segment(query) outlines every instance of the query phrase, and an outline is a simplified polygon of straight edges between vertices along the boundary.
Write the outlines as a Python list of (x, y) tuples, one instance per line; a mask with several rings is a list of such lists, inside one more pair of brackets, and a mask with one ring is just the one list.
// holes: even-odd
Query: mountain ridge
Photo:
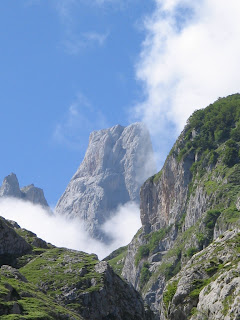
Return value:
[[(122, 266), (120, 270), (115, 269), (138, 290), (142, 293), (145, 301), (155, 313), (157, 319), (179, 319), (173, 317), (163, 316), (166, 312), (166, 307), (163, 302), (164, 291), (171, 278), (178, 274), (192, 256), (206, 247), (229, 229), (239, 230), (240, 222), (239, 202), (240, 194), (240, 156), (239, 152), (240, 142), (240, 95), (236, 94), (219, 100), (205, 109), (197, 111), (190, 117), (186, 126), (171, 150), (161, 171), (147, 180), (141, 188), (141, 215), (142, 227), (129, 245), (126, 251), (119, 256)], [(198, 308), (198, 295), (193, 303), (192, 308)], [(114, 257), (113, 267), (118, 264), (118, 258)], [(186, 314), (180, 319), (187, 319), (190, 313)], [(171, 307), (171, 300), (168, 305)], [(211, 315), (213, 320), (215, 315)]]

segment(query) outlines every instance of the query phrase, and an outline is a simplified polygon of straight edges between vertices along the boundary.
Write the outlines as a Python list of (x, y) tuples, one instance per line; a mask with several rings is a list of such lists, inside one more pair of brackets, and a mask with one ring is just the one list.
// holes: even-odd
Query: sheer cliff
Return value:
[(144, 125), (140, 123), (135, 123), (126, 127), (118, 125), (111, 128), (92, 132), (89, 139), (89, 145), (84, 159), (79, 168), (71, 180), (64, 193), (58, 202), (55, 210), (56, 214), (64, 215), (69, 218), (78, 218), (82, 220), (87, 231), (94, 237), (102, 240), (107, 241), (106, 235), (101, 230), (101, 226), (112, 216), (119, 206), (131, 201), (139, 202), (139, 190), (141, 185), (149, 176), (155, 172), (155, 165), (153, 157), (152, 145), (148, 131)]
[[(207, 250), (212, 241), (218, 241), (219, 237), (225, 239), (225, 231), (233, 229), (237, 235), (240, 228), (240, 156), (239, 152), (240, 144), (240, 95), (236, 94), (219, 100), (205, 109), (196, 111), (189, 119), (186, 126), (173, 147), (161, 171), (147, 180), (141, 188), (141, 215), (142, 227), (124, 252), (109, 261), (114, 267), (120, 264), (121, 268), (117, 270), (143, 294), (145, 301), (155, 313), (157, 319), (187, 319), (194, 310), (199, 310), (199, 319), (202, 308), (200, 299), (204, 285), (200, 286), (193, 301), (188, 295), (188, 310), (183, 312), (180, 318), (174, 310), (176, 303), (170, 299), (167, 306), (163, 303), (164, 293), (166, 296), (166, 288), (173, 277), (180, 275), (175, 279), (181, 283), (184, 272), (184, 268), (192, 256), (203, 249)], [(238, 269), (237, 265), (239, 260), (237, 239), (235, 236), (236, 250), (231, 259), (235, 260), (233, 268)], [(227, 272), (227, 264), (229, 260), (224, 260), (215, 252), (215, 261), (223, 261), (223, 270)], [(216, 280), (213, 276), (199, 276), (201, 280), (208, 279), (208, 283)], [(203, 259), (204, 268), (210, 268), (210, 262)], [(215, 319), (212, 309), (203, 311), (211, 313), (211, 319)], [(239, 294), (236, 290), (236, 294), (239, 300)], [(222, 316), (218, 319), (226, 319)], [(239, 274), (235, 273), (238, 279)]]

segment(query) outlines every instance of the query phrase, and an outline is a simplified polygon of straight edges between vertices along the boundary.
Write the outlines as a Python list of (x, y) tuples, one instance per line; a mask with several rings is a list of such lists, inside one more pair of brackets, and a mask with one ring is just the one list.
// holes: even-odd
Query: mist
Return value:
[(105, 233), (114, 239), (110, 245), (106, 245), (101, 242), (91, 238), (88, 233), (84, 230), (83, 226), (79, 220), (68, 220), (61, 216), (49, 215), (49, 212), (39, 205), (35, 205), (29, 202), (13, 198), (2, 198), (0, 201), (0, 216), (10, 220), (16, 221), (21, 227), (33, 232), (40, 238), (50, 243), (59, 247), (64, 247), (90, 253), (94, 253), (98, 255), (99, 259), (102, 259), (116, 249), (129, 243), (137, 231), (141, 226), (139, 209), (136, 203), (131, 202), (119, 207), (114, 213), (112, 218), (105, 223), (102, 227)]

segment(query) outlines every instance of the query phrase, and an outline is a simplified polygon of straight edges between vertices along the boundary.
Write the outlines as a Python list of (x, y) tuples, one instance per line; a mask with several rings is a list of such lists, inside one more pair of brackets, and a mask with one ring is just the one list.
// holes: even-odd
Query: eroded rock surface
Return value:
[(163, 294), (163, 298), (162, 319), (181, 320), (189, 319), (193, 320), (208, 319), (212, 320), (221, 319), (239, 319), (240, 315), (240, 255), (239, 251), (240, 245), (240, 234), (238, 229), (233, 231), (228, 231), (201, 252), (193, 256), (183, 269), (168, 283)]
[(155, 172), (155, 166), (150, 138), (148, 131), (144, 125), (140, 123), (136, 123), (126, 127), (118, 125), (111, 128), (92, 132), (89, 139), (89, 145), (84, 159), (79, 168), (71, 180), (64, 193), (58, 202), (55, 211), (58, 214), (63, 215), (69, 218), (79, 218), (84, 222), (85, 228), (94, 237), (108, 241), (101, 229), (101, 225), (112, 216), (119, 206), (131, 201), (139, 202), (139, 189), (144, 180)]

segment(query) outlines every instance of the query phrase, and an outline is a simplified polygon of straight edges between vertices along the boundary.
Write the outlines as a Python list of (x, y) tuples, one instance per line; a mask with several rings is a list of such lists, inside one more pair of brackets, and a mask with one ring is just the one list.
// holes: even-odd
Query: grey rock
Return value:
[(9, 278), (13, 278), (19, 280), (23, 282), (27, 282), (26, 278), (19, 272), (20, 271), (8, 265), (2, 265), (0, 269), (0, 273), (1, 275), (6, 277)]
[(18, 180), (15, 174), (13, 173), (11, 173), (11, 174), (4, 178), (3, 183), (0, 189), (0, 196), (3, 197), (12, 197), (21, 198), (21, 193)]
[(131, 285), (129, 285), (116, 275), (108, 264), (107, 262), (103, 261), (98, 263), (95, 267), (95, 271), (102, 276), (104, 280), (104, 284), (103, 288), (98, 291), (93, 291), (92, 293), (88, 293), (82, 294), (80, 298), (83, 302), (87, 310), (82, 314), (84, 318), (93, 320), (96, 319), (105, 319), (128, 320), (142, 320), (147, 319), (144, 308), (144, 304), (140, 295)]
[(80, 218), (84, 223), (85, 229), (88, 230), (91, 236), (107, 241), (106, 235), (101, 231), (101, 226), (112, 216), (119, 206), (131, 201), (139, 202), (139, 189), (144, 180), (155, 172), (155, 165), (150, 137), (148, 131), (144, 125), (140, 123), (136, 123), (126, 127), (118, 125), (111, 128), (92, 132), (89, 139), (89, 145), (83, 161), (58, 202), (55, 209), (56, 214), (63, 215), (69, 218)]
[(4, 261), (4, 256), (11, 255), (15, 255), (20, 256), (25, 253), (31, 250), (31, 246), (21, 237), (17, 234), (11, 225), (8, 221), (1, 217), (0, 218), (0, 254), (3, 258)]
[(176, 284), (176, 291), (170, 302), (168, 307), (162, 303), (162, 315), (167, 315), (162, 318), (174, 320), (177, 319), (186, 319), (197, 320), (208, 319), (212, 320), (219, 319), (223, 320), (228, 319), (238, 319), (239, 314), (240, 284), (240, 268), (238, 247), (239, 245), (239, 230), (237, 229), (232, 231), (228, 231), (218, 238), (203, 251), (194, 255), (185, 266), (167, 285), (164, 294), (168, 291), (168, 284)]
[(154, 181), (154, 179), (148, 179), (141, 188), (141, 219), (144, 231), (147, 233), (151, 232), (172, 224), (179, 220), (182, 215), (186, 210), (186, 203), (188, 191), (188, 187), (192, 177), (190, 170), (191, 167), (194, 162), (194, 153), (190, 153), (179, 163), (174, 155), (169, 156), (162, 170), (162, 174), (158, 181)]
[(12, 307), (12, 309), (10, 313), (13, 314), (21, 314), (22, 313), (20, 305), (16, 302), (15, 302)]
[(32, 202), (34, 204), (39, 204), (43, 206), (44, 207), (48, 207), (48, 204), (45, 198), (44, 193), (42, 189), (34, 186), (34, 184), (32, 184), (25, 187), (21, 188), (22, 195), (22, 199)]
[(42, 206), (47, 208), (49, 207), (44, 195), (43, 190), (34, 186), (33, 184), (26, 186), (20, 189), (18, 180), (16, 174), (12, 173), (11, 174), (4, 178), (3, 184), (0, 188), (0, 197), (12, 197), (32, 202), (34, 204), (38, 204)]

